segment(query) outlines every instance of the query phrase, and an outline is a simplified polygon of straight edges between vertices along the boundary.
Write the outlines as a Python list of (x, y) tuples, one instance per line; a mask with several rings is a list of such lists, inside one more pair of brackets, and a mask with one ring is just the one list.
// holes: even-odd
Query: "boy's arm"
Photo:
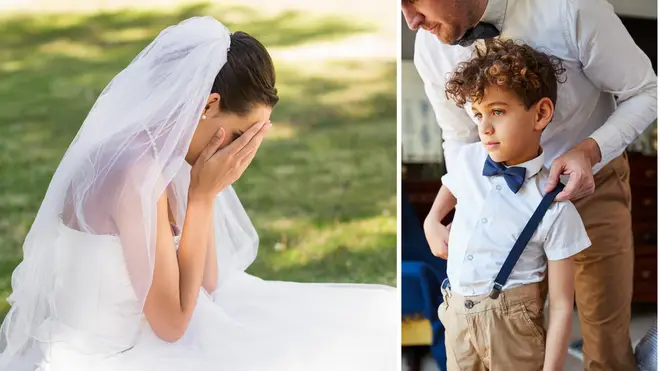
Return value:
[(546, 340), (544, 371), (557, 370), (562, 370), (564, 363), (572, 325), (574, 294), (574, 267), (572, 257), (592, 245), (581, 218), (575, 206), (569, 202), (555, 202), (549, 211), (558, 212), (546, 236), (544, 248), (548, 263), (549, 300), (550, 304), (548, 329)]
[(549, 300), (549, 321), (546, 339), (546, 343), (544, 367), (543, 371), (559, 371), (563, 370), (571, 329), (573, 317), (574, 287), (574, 283), (573, 262), (571, 257), (560, 260), (548, 260)]
[(443, 226), (441, 222), (456, 205), (457, 201), (455, 197), (447, 187), (443, 185), (437, 195), (430, 212), (424, 222), (424, 229), (426, 237), (432, 252), (437, 257), (447, 259), (448, 253), (449, 227)]
[(440, 222), (448, 215), (451, 210), (456, 206), (457, 200), (453, 194), (447, 186), (443, 185), (437, 195), (434, 201), (430, 211), (427, 217), (427, 219), (431, 218), (435, 221)]

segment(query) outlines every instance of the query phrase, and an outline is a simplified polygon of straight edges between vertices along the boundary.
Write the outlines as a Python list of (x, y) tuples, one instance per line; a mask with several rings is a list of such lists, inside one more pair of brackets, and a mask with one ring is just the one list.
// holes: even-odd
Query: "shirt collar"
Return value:
[(490, 23), (494, 25), (500, 32), (502, 31), (508, 0), (488, 0), (487, 6), (483, 15), (480, 21)]
[(514, 166), (519, 167), (524, 167), (526, 170), (526, 180), (536, 175), (543, 168), (544, 164), (544, 153), (541, 148), (541, 153), (537, 157), (520, 164)]

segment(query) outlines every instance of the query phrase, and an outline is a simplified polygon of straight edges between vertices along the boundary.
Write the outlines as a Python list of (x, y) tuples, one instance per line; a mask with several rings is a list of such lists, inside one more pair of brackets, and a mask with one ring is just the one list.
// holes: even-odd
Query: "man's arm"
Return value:
[(574, 287), (573, 262), (570, 257), (562, 260), (551, 260), (548, 262), (549, 294), (549, 315), (548, 330), (546, 338), (546, 344), (544, 366), (543, 371), (562, 371), (570, 336), (573, 316)]
[(622, 153), (628, 145), (634, 141), (657, 117), (657, 79), (648, 56), (638, 47), (614, 11), (612, 5), (603, 0), (568, 1), (570, 17), (575, 20), (572, 39), (585, 74), (596, 87), (617, 97), (618, 107), (601, 128), (595, 131), (590, 137), (597, 143), (600, 154), (600, 162), (607, 163)]
[(557, 197), (558, 201), (577, 199), (590, 194), (595, 190), (591, 168), (599, 163), (606, 164), (621, 154), (657, 117), (657, 79), (649, 59), (636, 44), (614, 11), (612, 5), (603, 0), (566, 0), (568, 17), (568, 40), (583, 67), (583, 71), (592, 83), (602, 91), (612, 94), (617, 97), (617, 108), (604, 124), (588, 138), (578, 144), (570, 151), (556, 159), (552, 165), (550, 179), (546, 191), (550, 191), (559, 180), (559, 174), (570, 174), (570, 179), (566, 187)]
[(479, 141), (477, 126), (464, 109), (457, 107), (453, 101), (447, 99), (445, 93), (445, 75), (455, 67), (452, 62), (447, 60), (437, 48), (443, 46), (436, 43), (435, 36), (425, 31), (421, 30), (416, 33), (415, 45), (414, 64), (424, 84), (425, 93), (434, 111), (436, 120), (442, 131), (443, 141), (443, 151), (447, 170), (451, 171), (455, 156), (461, 146)]

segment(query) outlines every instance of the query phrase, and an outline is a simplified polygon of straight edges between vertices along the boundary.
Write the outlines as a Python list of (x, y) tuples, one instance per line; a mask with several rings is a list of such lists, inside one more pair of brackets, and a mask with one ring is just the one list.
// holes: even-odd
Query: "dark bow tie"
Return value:
[(466, 33), (459, 39), (453, 42), (452, 45), (459, 45), (463, 47), (467, 47), (473, 44), (476, 40), (481, 39), (490, 39), (496, 37), (500, 35), (500, 31), (493, 25), (489, 23), (483, 22), (479, 22), (476, 26), (466, 31)]
[(489, 155), (483, 169), (483, 176), (493, 176), (502, 175), (510, 189), (515, 193), (517, 193), (526, 179), (526, 169), (523, 167), (506, 167), (503, 163), (493, 161)]

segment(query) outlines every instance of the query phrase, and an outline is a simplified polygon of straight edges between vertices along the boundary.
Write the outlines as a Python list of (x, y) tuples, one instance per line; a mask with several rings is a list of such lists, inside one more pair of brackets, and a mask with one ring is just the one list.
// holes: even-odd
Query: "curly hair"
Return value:
[(453, 99), (459, 107), (463, 107), (468, 102), (480, 102), (483, 98), (485, 89), (490, 86), (498, 86), (509, 90), (517, 95), (528, 109), (546, 96), (556, 105), (558, 83), (563, 83), (562, 79), (565, 69), (560, 59), (536, 50), (529, 45), (519, 44), (511, 40), (487, 40), (484, 49), (476, 48), (474, 57), (460, 64), (451, 74), (445, 85), (445, 91), (447, 99)]

